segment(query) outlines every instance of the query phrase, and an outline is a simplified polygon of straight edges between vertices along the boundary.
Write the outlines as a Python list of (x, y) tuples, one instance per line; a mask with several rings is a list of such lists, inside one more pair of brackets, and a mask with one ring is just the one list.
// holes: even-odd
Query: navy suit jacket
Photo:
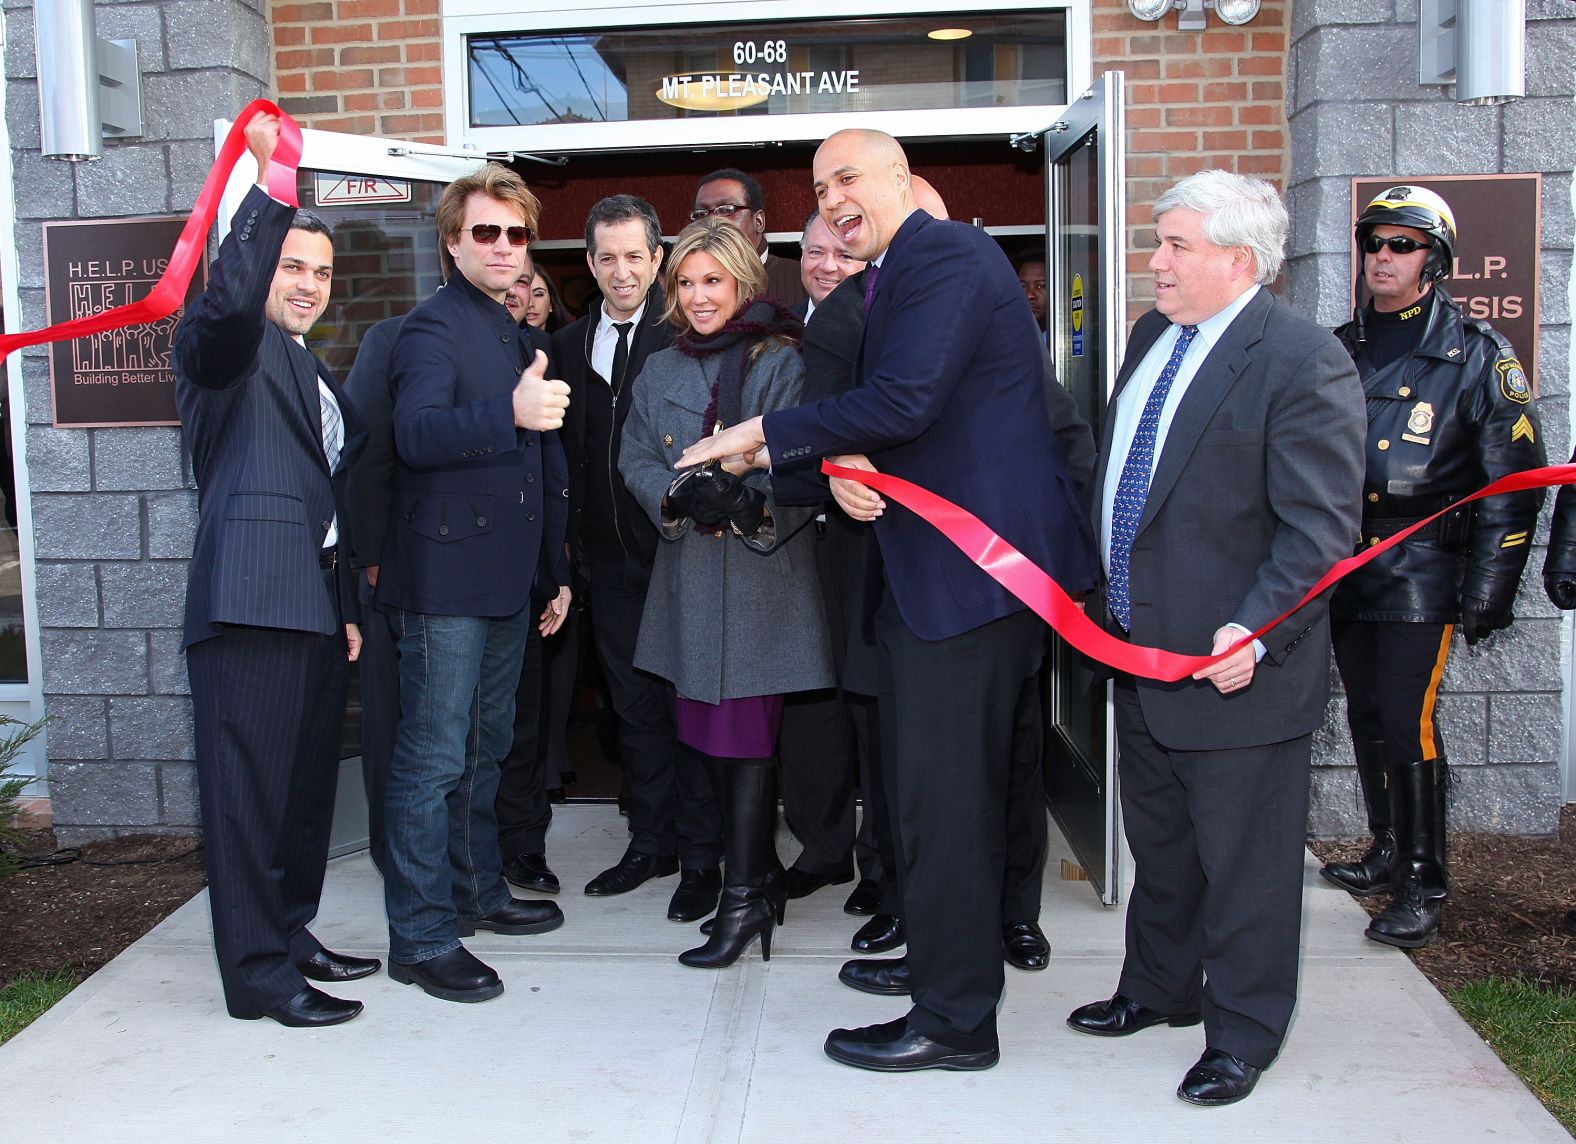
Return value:
[[(389, 527), (397, 462), (394, 429), (394, 400), (391, 371), (392, 351), (404, 321), (404, 315), (379, 320), (363, 337), (344, 386), (366, 428), (367, 442), (355, 468), (349, 474), (348, 486), (355, 544), (352, 560), (356, 570), (380, 564)], [(549, 377), (553, 368), (550, 341), (542, 332), (522, 325), (521, 333), (529, 338), (528, 355), (539, 349), (549, 354)]]
[[(1072, 592), (1086, 590), (1097, 582), (1096, 550), (1073, 483), (1065, 470), (1046, 415), (1040, 337), (1010, 262), (984, 231), (915, 211), (902, 223), (885, 254), (868, 313), (856, 371), (858, 386), (841, 396), (765, 415), (764, 427), (775, 470), (816, 465), (827, 454), (866, 453), (877, 469), (916, 483), (968, 509)], [(920, 517), (890, 503), (875, 527), (890, 592), (906, 625), (923, 640), (938, 640), (969, 631), (1024, 607)]]
[(533, 583), (547, 596), (569, 581), (563, 549), (568, 515), (568, 474), (558, 434), (516, 428), (511, 397), (533, 344), (504, 307), (456, 272), (436, 294), (420, 303), (405, 317), (391, 358), (396, 454), (392, 516), (383, 548), (375, 599), (382, 605), (428, 614), (497, 617), (510, 616), (529, 604)]
[[(254, 186), (247, 194), (210, 270), (207, 288), (187, 309), (175, 337), (176, 398), (199, 490), (199, 517), (186, 598), (184, 641), (186, 647), (219, 634), (218, 624), (232, 624), (334, 634), (342, 621), (357, 619), (348, 573), (350, 522), (343, 481), (365, 439), (349, 399), (317, 358), (264, 316), (264, 308), (294, 211)], [(345, 443), (335, 472), (330, 474), (322, 443), (318, 376), (326, 380), (344, 419)], [(324, 587), (319, 556), (336, 515), (340, 556), (342, 617)]]

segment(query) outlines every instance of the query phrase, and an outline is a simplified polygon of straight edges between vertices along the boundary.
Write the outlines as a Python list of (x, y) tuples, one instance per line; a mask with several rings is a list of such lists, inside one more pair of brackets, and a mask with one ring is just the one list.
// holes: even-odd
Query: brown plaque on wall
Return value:
[[(1541, 188), (1540, 174), (1489, 174), (1461, 176), (1353, 178), (1353, 222), (1372, 198), (1393, 185), (1415, 185), (1438, 193), (1451, 206), (1457, 229), (1453, 270), (1443, 285), (1460, 306), (1464, 316), (1487, 321), (1512, 344), (1537, 393), (1538, 308)], [(1361, 270), (1353, 247), (1353, 277)]]
[[(127, 326), (49, 346), (53, 419), (56, 427), (91, 427), (178, 424), (172, 352), (175, 329), (184, 311), (184, 305), (160, 321)], [(175, 216), (48, 222), (44, 224), (46, 320), (51, 324), (94, 315), (147, 297), (164, 271), (186, 220)], [(206, 258), (198, 266), (184, 300), (189, 303), (206, 285)]]

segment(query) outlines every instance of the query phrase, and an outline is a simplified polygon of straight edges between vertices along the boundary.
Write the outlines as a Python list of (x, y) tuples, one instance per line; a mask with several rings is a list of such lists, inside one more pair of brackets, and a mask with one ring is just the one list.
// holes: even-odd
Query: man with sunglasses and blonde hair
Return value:
[[(1369, 939), (1406, 949), (1427, 945), (1437, 931), (1448, 886), (1445, 857), (1446, 791), (1445, 751), (1434, 707), (1456, 625), (1469, 646), (1512, 623), (1512, 604), (1530, 551), (1542, 497), (1539, 491), (1493, 497), (1452, 511), (1342, 581), (1331, 602), (1333, 648), (1345, 691), (1358, 774), (1374, 842), (1361, 859), (1325, 865), (1322, 876), (1360, 898), (1389, 892), (1392, 902), (1365, 930)], [(1441, 283), (1451, 272), (1457, 235), (1454, 215), (1443, 197), (1423, 187), (1399, 185), (1377, 194), (1357, 219), (1354, 236), (1362, 262), (1355, 319), (1336, 331), (1358, 366), (1367, 399), (1366, 473), (1359, 550), (1373, 545), (1497, 478), (1546, 463), (1532, 386), (1508, 342), (1487, 323), (1466, 318)]]
[[(385, 793), (385, 892), (390, 931), (389, 976), (444, 1000), (481, 1002), (504, 991), (499, 976), (459, 942), (480, 928), (501, 934), (535, 934), (559, 927), (564, 915), (552, 902), (514, 899), (502, 877), (495, 808), (500, 763), (511, 747), (515, 694), (530, 626), (551, 635), (567, 614), (569, 573), (564, 559), (568, 474), (557, 432), (568, 405), (568, 385), (546, 376), (547, 355), (530, 351), (503, 299), (522, 271), (540, 204), (517, 174), (493, 163), (447, 186), (436, 210), (445, 287), (413, 308), (403, 324), (391, 358), (396, 455), (393, 504), (375, 598), (390, 610), (399, 653), (401, 715)], [(531, 606), (532, 589), (552, 602), (540, 617)]]

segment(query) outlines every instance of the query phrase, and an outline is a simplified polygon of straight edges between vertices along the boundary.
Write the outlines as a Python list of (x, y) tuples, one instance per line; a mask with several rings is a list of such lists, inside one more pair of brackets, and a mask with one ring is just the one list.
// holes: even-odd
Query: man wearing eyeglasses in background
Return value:
[(779, 257), (768, 250), (763, 190), (757, 180), (737, 168), (723, 168), (706, 175), (698, 185), (693, 208), (688, 218), (692, 222), (709, 216), (724, 219), (739, 228), (750, 241), (760, 256), (767, 273), (767, 293), (792, 309), (807, 300), (807, 293), (801, 281), (799, 261)]
[[(495, 163), (446, 187), (436, 209), (445, 286), (406, 316), (391, 357), (396, 461), (393, 505), (375, 596), (389, 610), (398, 642), (401, 716), (385, 794), (385, 892), (390, 931), (389, 977), (450, 1001), (481, 1002), (504, 991), (497, 973), (468, 952), (459, 940), (481, 928), (500, 934), (532, 934), (558, 928), (564, 918), (556, 903), (513, 898), (502, 876), (495, 805), (500, 763), (511, 747), (515, 694), (530, 626), (540, 620), (543, 635), (556, 630), (567, 613), (567, 467), (557, 433), (568, 405), (568, 385), (546, 377), (547, 355), (531, 353), (503, 299), (523, 269), (540, 205), (518, 175)], [(552, 602), (539, 619), (531, 605), (532, 589)]]
[[(1454, 510), (1339, 583), (1331, 603), (1333, 649), (1343, 683), (1360, 782), (1374, 841), (1360, 860), (1326, 864), (1322, 876), (1361, 898), (1389, 892), (1393, 900), (1365, 931), (1375, 941), (1407, 949), (1426, 945), (1438, 929), (1447, 888), (1445, 751), (1435, 716), (1435, 701), (1456, 624), (1470, 646), (1512, 623), (1512, 604), (1530, 551), (1543, 494), (1527, 492), (1494, 497)], [(1452, 210), (1439, 194), (1404, 184), (1379, 193), (1358, 217), (1354, 234), (1370, 299), (1337, 334), (1358, 366), (1367, 399), (1366, 475), (1359, 552), (1497, 478), (1546, 463), (1542, 434), (1530, 384), (1509, 343), (1487, 323), (1466, 318), (1440, 283), (1452, 272), (1457, 234)]]

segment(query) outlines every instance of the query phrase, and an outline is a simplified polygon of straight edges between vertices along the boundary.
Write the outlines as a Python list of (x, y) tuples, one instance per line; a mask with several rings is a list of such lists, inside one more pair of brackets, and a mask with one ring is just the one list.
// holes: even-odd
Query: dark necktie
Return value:
[(872, 261), (867, 267), (865, 273), (864, 293), (865, 309), (867, 313), (870, 308), (880, 267)]
[(620, 391), (628, 358), (628, 337), (632, 322), (614, 323), (618, 338), (614, 353), (609, 381), (612, 390), (616, 394)]
[(1144, 406), (1120, 476), (1112, 507), (1109, 547), (1108, 604), (1111, 613), (1124, 630), (1131, 629), (1129, 575), (1131, 547), (1144, 509), (1151, 478), (1159, 424), (1164, 404), (1197, 328), (1197, 326), (1182, 326), (1170, 357)]

